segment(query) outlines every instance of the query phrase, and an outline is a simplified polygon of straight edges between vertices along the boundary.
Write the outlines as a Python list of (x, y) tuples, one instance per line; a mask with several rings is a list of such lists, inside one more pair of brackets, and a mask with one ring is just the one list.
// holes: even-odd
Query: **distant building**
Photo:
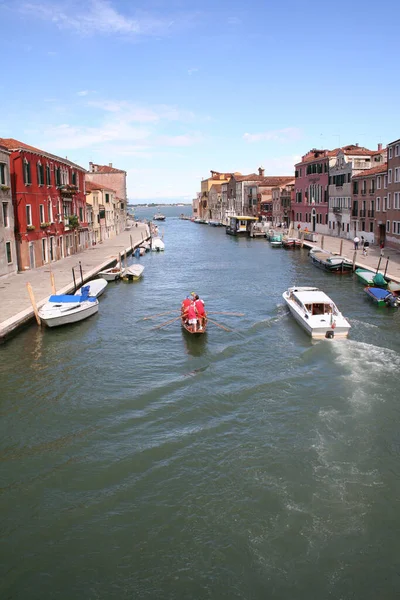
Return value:
[(33, 269), (86, 248), (89, 244), (86, 211), (84, 168), (70, 161), (11, 138), (0, 138), (0, 143), (10, 151), (10, 167), (12, 198), (14, 207), (17, 257), (19, 270)]
[(211, 177), (207, 179), (201, 181), (201, 189), (199, 207), (199, 218), (208, 220), (212, 217), (208, 206), (208, 200), (209, 192), (213, 184), (221, 184), (229, 181), (232, 175), (240, 175), (240, 173), (222, 173), (215, 171), (211, 171)]
[(385, 245), (391, 248), (400, 249), (400, 138), (388, 144), (387, 148), (388, 152), (387, 169), (387, 206), (386, 223), (382, 223), (381, 232), (383, 229), (383, 225), (385, 225)]
[(125, 203), (124, 210), (127, 206), (127, 186), (126, 182), (127, 178), (127, 173), (123, 170), (115, 168), (111, 162), (109, 165), (99, 165), (89, 162), (89, 171), (86, 175), (86, 181), (90, 181), (96, 183), (101, 184), (106, 187), (115, 191), (116, 196), (121, 199), (121, 201)]
[(383, 186), (387, 184), (387, 162), (360, 172), (352, 178), (351, 211), (351, 218), (356, 227), (352, 229), (351, 234), (361, 236), (370, 243), (385, 242), (386, 221), (387, 207), (387, 193)]
[(0, 232), (0, 277), (6, 275), (17, 272), (18, 267), (17, 262), (17, 257), (14, 230), (14, 213), (12, 199), (10, 175), (10, 153), (5, 146), (0, 146), (0, 197), (1, 209)]

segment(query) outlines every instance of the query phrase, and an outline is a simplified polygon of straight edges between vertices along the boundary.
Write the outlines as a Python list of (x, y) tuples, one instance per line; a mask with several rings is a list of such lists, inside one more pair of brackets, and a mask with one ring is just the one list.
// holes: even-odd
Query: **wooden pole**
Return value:
[(301, 248), (303, 248), (304, 244), (304, 232), (301, 232)]
[(121, 271), (122, 269), (122, 262), (121, 253), (118, 254), (118, 258), (120, 269)]
[(54, 275), (52, 271), (50, 271), (50, 278), (51, 284), (52, 294), (56, 295), (56, 293), (55, 280)]
[(324, 237), (322, 234), (321, 241), (321, 248), (324, 249)]
[(133, 252), (133, 248), (132, 235), (130, 235), (130, 241), (131, 249)]
[(354, 251), (353, 258), (353, 265), (352, 267), (354, 272), (355, 269), (355, 266), (357, 254), (357, 251)]
[(387, 270), (389, 261), (389, 257), (388, 256), (387, 261), (384, 273), (384, 277), (386, 277)]
[(341, 257), (342, 256), (343, 248), (343, 238), (340, 243), (340, 249), (339, 253)]
[(37, 323), (40, 327), (41, 321), (39, 316), (37, 307), (34, 295), (31, 284), (27, 283), (26, 285), (31, 302), (34, 312)]

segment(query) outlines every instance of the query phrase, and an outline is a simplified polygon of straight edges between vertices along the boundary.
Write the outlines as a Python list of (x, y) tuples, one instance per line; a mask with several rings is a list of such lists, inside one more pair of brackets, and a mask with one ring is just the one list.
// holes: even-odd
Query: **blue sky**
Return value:
[(147, 0), (143, 2), (120, 0), (0, 0), (1, 48), (5, 60), (1, 82), (0, 137), (12, 137), (74, 161), (87, 168), (89, 161), (113, 165), (128, 171), (128, 197), (133, 201), (149, 198), (192, 199), (210, 170), (252, 172), (262, 165), (268, 175), (290, 175), (298, 158), (312, 147), (335, 147), (355, 142), (373, 149), (400, 137), (400, 92), (398, 26), (400, 11), (399, 0), (384, 0), (378, 6), (359, 1), (335, 4), (313, 0), (247, 1)]

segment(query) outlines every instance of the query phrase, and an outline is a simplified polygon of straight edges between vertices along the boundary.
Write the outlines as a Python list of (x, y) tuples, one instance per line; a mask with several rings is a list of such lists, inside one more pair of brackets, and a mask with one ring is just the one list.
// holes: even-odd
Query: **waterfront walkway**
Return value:
[(27, 283), (31, 284), (38, 307), (45, 303), (52, 293), (50, 273), (53, 272), (57, 293), (71, 293), (74, 289), (74, 284), (72, 270), (74, 266), (77, 285), (80, 285), (80, 262), (85, 282), (92, 278), (100, 271), (114, 264), (119, 254), (129, 253), (145, 239), (149, 237), (148, 225), (139, 222), (137, 225), (113, 238), (107, 240), (82, 252), (32, 270), (5, 277), (0, 279), (0, 341), (24, 324), (34, 318), (34, 313), (27, 289)]

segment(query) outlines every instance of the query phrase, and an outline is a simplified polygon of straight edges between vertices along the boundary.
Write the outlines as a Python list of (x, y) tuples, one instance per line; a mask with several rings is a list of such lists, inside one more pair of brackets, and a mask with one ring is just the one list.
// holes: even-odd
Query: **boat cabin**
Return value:
[(232, 235), (249, 235), (250, 233), (251, 224), (259, 220), (257, 217), (239, 215), (234, 217), (230, 217), (229, 223), (226, 228), (226, 233)]
[(296, 290), (292, 290), (289, 297), (302, 309), (306, 311), (310, 315), (317, 316), (315, 315), (337, 314), (337, 309), (328, 296), (323, 292), (311, 289), (309, 290), (296, 292)]

